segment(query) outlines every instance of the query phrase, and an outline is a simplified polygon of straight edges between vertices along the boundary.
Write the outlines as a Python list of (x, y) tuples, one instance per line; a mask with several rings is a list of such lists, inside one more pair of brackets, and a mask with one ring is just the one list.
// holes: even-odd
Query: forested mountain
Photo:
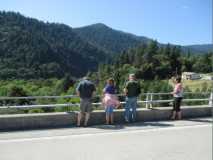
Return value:
[(0, 79), (13, 78), (37, 78), (41, 77), (46, 78), (53, 77), (57, 77), (59, 78), (63, 76), (67, 73), (73, 76), (81, 76), (85, 74), (90, 70), (94, 70), (97, 68), (98, 62), (102, 62), (106, 60), (106, 56), (105, 52), (99, 49), (81, 38), (74, 32), (72, 28), (63, 24), (49, 23), (45, 23), (31, 18), (27, 18), (18, 13), (10, 12), (0, 12)]
[(207, 52), (205, 53), (212, 51), (213, 51), (213, 44), (203, 44), (201, 45), (190, 45), (183, 47), (187, 50), (189, 50), (193, 53), (197, 53), (195, 52), (199, 53), (203, 53)]
[[(91, 25), (87, 26), (73, 29), (78, 35), (84, 39), (88, 40), (88, 41), (102, 49), (108, 52), (116, 54), (129, 49), (132, 48), (138, 47), (143, 43), (149, 44), (153, 39), (142, 36), (138, 36), (133, 34), (128, 33), (113, 29), (101, 23)], [(213, 51), (213, 45), (211, 44), (202, 44), (204, 45), (199, 45), (181, 46), (181, 50), (185, 53), (191, 52), (191, 53), (195, 54), (199, 54), (208, 53), (209, 51)], [(159, 46), (166, 46), (166, 44), (158, 43)], [(176, 43), (171, 45), (176, 46)]]
[(95, 24), (79, 28), (75, 28), (74, 30), (78, 35), (84, 39), (88, 40), (88, 41), (102, 49), (108, 52), (115, 54), (121, 53), (121, 52), (138, 46), (142, 43), (147, 43), (151, 41), (151, 39), (144, 37), (141, 36), (141, 37), (128, 33), (116, 30), (113, 29), (101, 23), (96, 23), (98, 24)]
[[(15, 78), (24, 79), (49, 78), (53, 77), (60, 78), (68, 74), (74, 77), (79, 77), (84, 75), (89, 71), (96, 71), (99, 64), (111, 60), (112, 55), (116, 57), (112, 58), (117, 61), (117, 64), (139, 64), (143, 67), (151, 67), (156, 69), (150, 77), (153, 78), (154, 72), (158, 72), (158, 67), (159, 63), (162, 70), (170, 69), (168, 74), (174, 70), (167, 67), (170, 62), (162, 63), (157, 59), (164, 56), (158, 51), (150, 51), (145, 50), (146, 53), (141, 54), (142, 57), (136, 58), (137, 59), (131, 57), (137, 57), (135, 53), (139, 54), (137, 47), (146, 46), (153, 42), (151, 39), (134, 35), (113, 29), (105, 25), (100, 23), (84, 27), (74, 29), (64, 24), (52, 23), (47, 23), (31, 18), (25, 17), (18, 13), (0, 11), (0, 79), (6, 79)], [(188, 48), (185, 49), (186, 53), (191, 54), (197, 50), (207, 52), (211, 46), (205, 46), (188, 46), (190, 49), (195, 48), (192, 53), (188, 52)], [(154, 58), (157, 63), (147, 64), (149, 61), (149, 52), (153, 56), (159, 58)], [(182, 50), (179, 47), (172, 45), (178, 53), (176, 56), (180, 56), (179, 53), (182, 54)], [(168, 46), (155, 42), (157, 48), (165, 48)], [(144, 63), (137, 62), (142, 59)], [(126, 55), (126, 54), (128, 52), (128, 59)], [(170, 57), (174, 59), (178, 57)]]

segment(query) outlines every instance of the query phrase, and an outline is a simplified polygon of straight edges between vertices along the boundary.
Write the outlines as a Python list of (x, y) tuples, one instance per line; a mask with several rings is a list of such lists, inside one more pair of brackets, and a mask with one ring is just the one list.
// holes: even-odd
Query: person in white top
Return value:
[(172, 93), (174, 98), (173, 107), (172, 115), (171, 119), (174, 120), (177, 118), (179, 121), (182, 117), (181, 110), (180, 105), (181, 107), (181, 103), (183, 96), (183, 89), (181, 81), (181, 77), (177, 76), (179, 77), (176, 77), (174, 82), (175, 84), (174, 89)]

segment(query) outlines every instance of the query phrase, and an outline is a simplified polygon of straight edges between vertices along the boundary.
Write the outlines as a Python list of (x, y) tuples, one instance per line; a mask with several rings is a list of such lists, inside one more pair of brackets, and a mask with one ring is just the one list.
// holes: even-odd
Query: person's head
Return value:
[(175, 79), (176, 83), (181, 83), (181, 77), (179, 76), (178, 75)]
[(89, 80), (89, 77), (85, 76), (84, 78), (83, 76), (83, 80)]
[(135, 74), (129, 74), (129, 79), (130, 81), (135, 80)]
[(114, 85), (114, 79), (113, 78), (109, 78), (107, 81), (107, 84), (112, 85)]

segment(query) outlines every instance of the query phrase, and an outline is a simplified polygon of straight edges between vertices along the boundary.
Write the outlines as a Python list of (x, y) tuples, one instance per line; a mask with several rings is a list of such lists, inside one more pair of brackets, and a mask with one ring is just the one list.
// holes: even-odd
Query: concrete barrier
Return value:
[[(55, 128), (64, 127), (75, 126), (77, 117), (77, 112), (73, 112), (67, 113), (62, 112), (60, 113), (42, 113), (28, 114), (6, 115), (0, 115), (0, 131), (15, 130), (37, 129), (46, 128)], [(170, 118), (171, 114), (171, 107), (162, 107), (160, 108), (156, 108), (151, 110), (149, 109), (139, 108), (137, 111), (137, 121), (150, 121), (163, 120), (167, 120)], [(183, 118), (202, 117), (207, 117), (212, 115), (212, 107), (210, 106), (184, 106), (186, 107), (182, 107), (183, 117)], [(89, 125), (105, 124), (105, 112), (103, 111), (95, 111), (91, 113), (91, 117), (89, 121)], [(124, 110), (122, 109), (120, 110), (115, 110), (114, 115), (115, 123), (123, 123), (124, 121)]]

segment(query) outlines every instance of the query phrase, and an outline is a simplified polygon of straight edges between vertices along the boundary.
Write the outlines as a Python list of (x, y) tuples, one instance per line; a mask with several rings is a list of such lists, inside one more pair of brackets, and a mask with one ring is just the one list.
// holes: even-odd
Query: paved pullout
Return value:
[(4, 132), (0, 133), (0, 159), (3, 160), (59, 160), (71, 160), (69, 159), (78, 160), (130, 160), (128, 159), (138, 160), (212, 160), (212, 118), (203, 118), (201, 119), (191, 119), (179, 121), (167, 121), (153, 122), (139, 123), (124, 125), (106, 126), (104, 125), (94, 126), (90, 128), (74, 128), (56, 129), (12, 132)]

